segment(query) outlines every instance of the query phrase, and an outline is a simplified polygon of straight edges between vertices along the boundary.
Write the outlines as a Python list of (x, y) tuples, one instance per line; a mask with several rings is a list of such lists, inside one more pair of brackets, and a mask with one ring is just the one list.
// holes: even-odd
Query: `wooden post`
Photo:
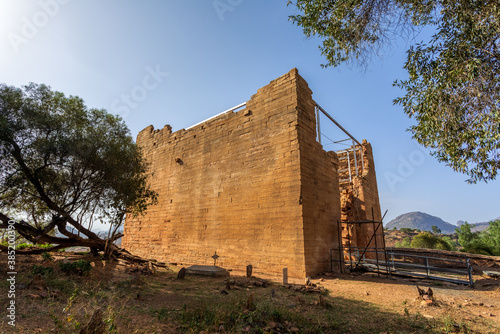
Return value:
[(283, 268), (283, 285), (287, 285), (288, 283), (288, 277), (287, 268)]

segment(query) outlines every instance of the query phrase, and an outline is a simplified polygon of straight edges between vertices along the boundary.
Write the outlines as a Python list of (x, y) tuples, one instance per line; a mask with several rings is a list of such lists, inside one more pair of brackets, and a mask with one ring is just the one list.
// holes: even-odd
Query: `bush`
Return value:
[(50, 261), (54, 260), (54, 259), (50, 253), (46, 252), (44, 252), (43, 254), (42, 252), (42, 256), (41, 254), (43, 260), (46, 261)]
[(429, 232), (424, 232), (419, 234), (414, 237), (411, 243), (411, 247), (414, 248), (440, 249), (441, 250), (451, 250), (451, 248), (446, 241), (436, 236)]
[(490, 246), (486, 244), (483, 240), (479, 239), (473, 239), (462, 251), (469, 253), (485, 255), (490, 256), (495, 255), (495, 250)]
[(452, 238), (448, 236), (444, 236), (443, 235), (442, 240), (448, 244), (449, 248), (449, 250), (455, 251), (457, 250), (458, 242), (452, 239)]
[(410, 237), (406, 237), (400, 242), (396, 242), (395, 247), (398, 248), (411, 248), (411, 244), (412, 238)]
[(38, 274), (45, 277), (49, 277), (52, 276), (54, 269), (51, 267), (47, 267), (35, 265), (33, 265), (32, 272), (33, 275), (38, 275)]
[(59, 264), (59, 268), (64, 272), (67, 274), (71, 274), (86, 275), (89, 273), (92, 268), (91, 263), (90, 261), (81, 259), (73, 262), (60, 262)]

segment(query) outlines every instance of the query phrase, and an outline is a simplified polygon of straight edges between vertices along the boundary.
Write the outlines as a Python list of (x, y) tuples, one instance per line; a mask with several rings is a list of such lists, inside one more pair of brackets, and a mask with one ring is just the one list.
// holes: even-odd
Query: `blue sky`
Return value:
[[(405, 212), (420, 211), (434, 215), (454, 224), (458, 219), (473, 222), (486, 221), (500, 216), (499, 193), (500, 181), (471, 185), (465, 183), (466, 177), (439, 163), (414, 141), (406, 130), (413, 122), (391, 101), (402, 93), (391, 85), (395, 79), (404, 79), (406, 74), (402, 68), (408, 43), (401, 41), (384, 51), (382, 60), (374, 59), (366, 71), (345, 66), (325, 69), (320, 66), (324, 61), (317, 47), (319, 41), (305, 38), (300, 29), (287, 19), (295, 10), (285, 5), (287, 1), (243, 0), (146, 0), (39, 0), (0, 0), (0, 81), (9, 85), (19, 86), (32, 82), (49, 84), (53, 89), (83, 98), (89, 107), (104, 108), (123, 117), (135, 138), (138, 132), (150, 124), (159, 129), (169, 123), (175, 131), (187, 127), (247, 100), (261, 87), (295, 67), (308, 82), (315, 100), (359, 140), (366, 138), (373, 147), (382, 211), (388, 210), (385, 223)], [(326, 133), (331, 139), (345, 139), (336, 132)], [(328, 149), (342, 149), (328, 145)]]

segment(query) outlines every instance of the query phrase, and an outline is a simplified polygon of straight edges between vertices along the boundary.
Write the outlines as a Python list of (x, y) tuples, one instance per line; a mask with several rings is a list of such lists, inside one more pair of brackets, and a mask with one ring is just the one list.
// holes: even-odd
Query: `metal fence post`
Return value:
[(469, 280), (469, 286), (472, 287), (473, 287), (473, 281), (472, 272), (472, 268), (470, 264), (470, 258), (467, 258), (466, 264), (467, 262), (467, 268)]

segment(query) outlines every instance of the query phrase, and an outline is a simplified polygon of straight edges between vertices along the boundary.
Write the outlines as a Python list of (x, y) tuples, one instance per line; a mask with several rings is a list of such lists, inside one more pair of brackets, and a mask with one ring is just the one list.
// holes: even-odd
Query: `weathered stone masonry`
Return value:
[[(192, 128), (172, 133), (170, 125), (155, 131), (152, 125), (139, 132), (137, 142), (143, 149), (152, 169), (151, 185), (159, 194), (159, 203), (149, 208), (145, 216), (126, 219), (123, 246), (135, 254), (164, 261), (188, 264), (213, 264), (211, 257), (215, 251), (220, 257), (217, 264), (228, 269), (243, 270), (247, 264), (252, 264), (256, 273), (279, 274), (286, 266), (290, 277), (304, 277), (330, 269), (330, 250), (339, 246), (337, 223), (341, 218), (340, 186), (338, 173), (339, 161), (335, 152), (326, 152), (316, 140), (316, 120), (312, 93), (304, 79), (294, 69), (256, 92), (241, 111), (227, 113)], [(364, 192), (364, 203), (369, 198), (372, 190)]]

